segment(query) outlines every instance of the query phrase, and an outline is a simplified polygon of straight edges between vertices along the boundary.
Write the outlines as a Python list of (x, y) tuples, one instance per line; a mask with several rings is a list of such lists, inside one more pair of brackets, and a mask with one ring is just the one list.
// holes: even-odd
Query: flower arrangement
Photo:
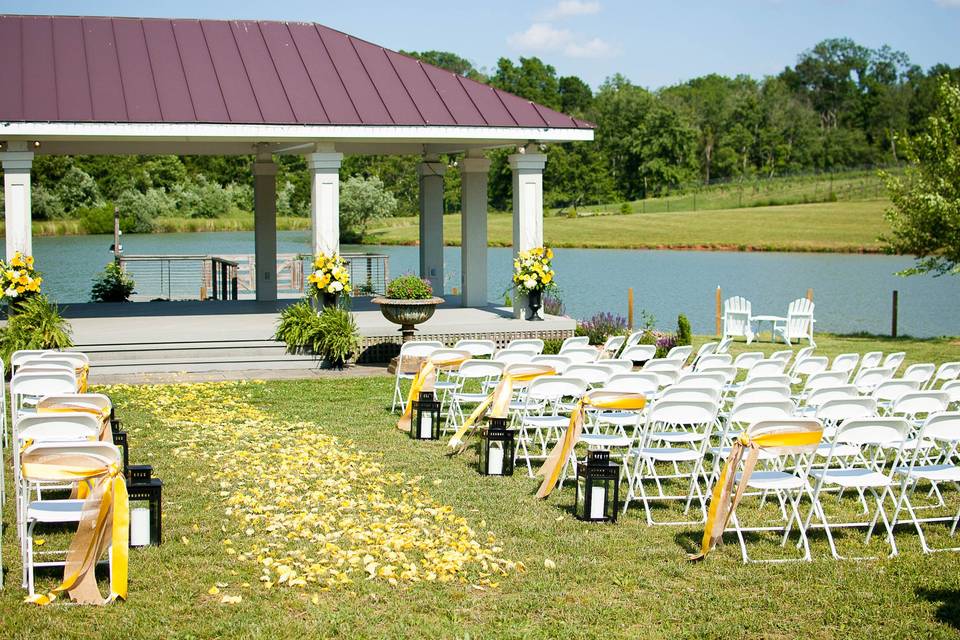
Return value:
[(386, 298), (404, 300), (426, 300), (433, 297), (433, 293), (432, 286), (428, 280), (420, 278), (411, 274), (406, 274), (391, 280), (386, 289)]
[(625, 335), (629, 333), (626, 319), (622, 316), (607, 312), (601, 312), (586, 320), (577, 322), (575, 334), (579, 336), (588, 336), (592, 345), (603, 345), (610, 336)]
[(25, 256), (18, 250), (8, 264), (0, 260), (0, 301), (10, 303), (24, 299), (40, 293), (42, 278), (34, 268), (34, 259), (31, 255)]
[(523, 292), (542, 291), (554, 286), (554, 272), (550, 265), (553, 258), (553, 251), (545, 247), (539, 247), (520, 252), (514, 261), (513, 283)]
[(337, 253), (329, 256), (322, 252), (315, 259), (313, 264), (314, 270), (307, 279), (311, 286), (311, 294), (315, 296), (322, 294), (347, 294), (351, 293), (350, 278), (344, 259)]

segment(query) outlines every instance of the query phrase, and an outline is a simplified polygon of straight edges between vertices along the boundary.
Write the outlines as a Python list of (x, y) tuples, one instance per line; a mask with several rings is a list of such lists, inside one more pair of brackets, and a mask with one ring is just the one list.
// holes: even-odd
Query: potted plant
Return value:
[(513, 284), (517, 287), (519, 293), (526, 295), (530, 312), (529, 319), (535, 321), (542, 321), (538, 311), (542, 305), (542, 296), (544, 291), (555, 287), (554, 272), (551, 266), (553, 251), (545, 246), (519, 252), (514, 262)]
[(394, 279), (388, 284), (385, 296), (372, 298), (372, 302), (378, 304), (383, 315), (387, 320), (400, 325), (404, 343), (411, 340), (415, 330), (415, 325), (425, 322), (431, 318), (437, 306), (445, 301), (444, 299), (433, 296), (432, 286), (428, 281), (413, 275), (405, 275)]
[(346, 261), (337, 253), (330, 255), (319, 253), (313, 263), (314, 271), (306, 278), (310, 284), (310, 295), (316, 300), (322, 303), (322, 308), (336, 307), (340, 294), (349, 294), (351, 290), (349, 272), (346, 267)]

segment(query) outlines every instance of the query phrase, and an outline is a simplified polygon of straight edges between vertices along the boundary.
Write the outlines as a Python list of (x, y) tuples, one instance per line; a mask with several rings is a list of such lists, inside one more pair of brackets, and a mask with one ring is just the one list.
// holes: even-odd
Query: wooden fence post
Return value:
[(628, 318), (627, 322), (629, 331), (633, 331), (634, 323), (634, 294), (632, 286), (631, 288), (628, 288)]
[(894, 290), (892, 294), (892, 307), (891, 330), (891, 337), (896, 338), (898, 333), (898, 290)]
[(721, 304), (722, 293), (721, 288), (718, 284), (716, 291), (716, 334), (718, 337), (721, 336), (721, 321), (722, 317), (721, 312)]
[(806, 299), (812, 302), (813, 302), (814, 296), (813, 288), (808, 288), (807, 291), (806, 295)]

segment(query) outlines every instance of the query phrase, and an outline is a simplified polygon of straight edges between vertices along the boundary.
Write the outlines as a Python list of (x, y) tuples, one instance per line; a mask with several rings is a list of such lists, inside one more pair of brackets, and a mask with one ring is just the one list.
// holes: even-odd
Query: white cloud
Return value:
[(549, 20), (555, 20), (580, 15), (588, 15), (598, 13), (601, 9), (599, 1), (569, 0), (560, 0), (556, 5), (544, 14), (544, 19)]
[(525, 32), (512, 34), (508, 39), (509, 45), (515, 49), (520, 51), (544, 53), (559, 53), (572, 58), (592, 58), (609, 57), (615, 53), (615, 48), (609, 43), (599, 38), (588, 39), (578, 35), (566, 29), (557, 28), (547, 23), (533, 23)]

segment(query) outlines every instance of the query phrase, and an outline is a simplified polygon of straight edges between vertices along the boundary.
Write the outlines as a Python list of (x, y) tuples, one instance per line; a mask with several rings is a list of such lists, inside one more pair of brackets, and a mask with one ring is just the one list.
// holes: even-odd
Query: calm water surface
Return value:
[[(555, 265), (569, 316), (584, 318), (603, 310), (626, 315), (628, 287), (634, 287), (637, 314), (642, 308), (654, 315), (660, 328), (674, 328), (677, 313), (687, 313), (695, 332), (713, 332), (715, 288), (721, 285), (724, 297), (740, 295), (752, 300), (754, 314), (785, 315), (788, 302), (804, 295), (809, 286), (815, 289), (817, 330), (837, 332), (889, 332), (892, 289), (900, 290), (900, 332), (917, 336), (960, 335), (960, 277), (898, 277), (892, 274), (912, 263), (909, 258), (870, 255), (699, 252), (630, 250), (556, 249)], [(87, 301), (92, 279), (110, 258), (111, 236), (35, 237), (34, 253), (44, 274), (46, 291), (61, 303)], [(129, 254), (238, 254), (255, 252), (252, 232), (124, 235), (124, 250)], [(418, 247), (343, 246), (343, 250), (389, 254), (391, 276), (418, 270)], [(489, 298), (500, 300), (510, 280), (511, 249), (491, 248), (488, 261)], [(278, 232), (278, 253), (309, 252), (309, 235), (305, 232)], [(444, 250), (446, 291), (460, 286), (460, 248), (449, 247)]]

